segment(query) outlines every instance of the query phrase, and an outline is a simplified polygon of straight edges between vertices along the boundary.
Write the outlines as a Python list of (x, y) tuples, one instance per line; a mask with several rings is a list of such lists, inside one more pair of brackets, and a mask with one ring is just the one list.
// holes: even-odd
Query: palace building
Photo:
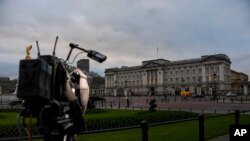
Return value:
[(206, 55), (199, 58), (183, 60), (175, 61), (171, 61), (163, 59), (160, 59), (143, 61), (141, 65), (129, 67), (123, 66), (120, 68), (109, 68), (105, 70), (105, 85), (106, 93), (110, 95), (116, 96), (125, 95), (160, 95), (167, 94), (176, 95), (184, 90), (188, 91), (193, 94), (197, 94), (212, 95), (213, 93), (220, 94), (224, 94), (231, 91), (231, 60), (227, 55), (223, 54), (216, 54), (214, 55)]

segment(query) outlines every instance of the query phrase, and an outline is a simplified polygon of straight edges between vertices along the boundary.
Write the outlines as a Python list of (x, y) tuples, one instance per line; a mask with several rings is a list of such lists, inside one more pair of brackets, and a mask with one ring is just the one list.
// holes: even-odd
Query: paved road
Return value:
[(229, 134), (221, 136), (220, 136), (216, 138), (209, 140), (207, 141), (229, 141)]
[[(225, 113), (232, 112), (236, 110), (250, 110), (250, 103), (246, 102), (242, 103), (238, 101), (237, 102), (235, 101), (233, 102), (227, 99), (223, 100), (221, 99), (217, 101), (211, 101), (209, 98), (205, 99), (206, 98), (198, 99), (193, 99), (183, 100), (182, 101), (180, 97), (177, 97), (177, 100), (169, 100), (167, 101), (162, 98), (158, 97), (156, 97), (158, 110), (159, 109), (166, 109), (185, 110), (200, 113)], [(126, 100), (122, 97), (106, 97), (106, 103), (104, 102), (98, 102), (97, 107), (102, 107), (106, 106), (107, 107), (118, 108), (120, 104), (121, 107), (126, 107), (127, 105)], [(147, 103), (152, 99), (154, 99), (154, 97), (131, 97), (130, 100), (130, 108), (135, 108), (139, 109), (144, 108), (142, 109), (148, 108), (149, 104)]]
[[(181, 98), (180, 96), (174, 97), (175, 96), (170, 96), (166, 98), (162, 97), (149, 97), (146, 96), (142, 97), (130, 97), (129, 99), (130, 103), (129, 106), (130, 108), (139, 109), (146, 109), (150, 106), (148, 104), (151, 99), (156, 99), (157, 101), (157, 108), (163, 110), (161, 109), (178, 110), (183, 110), (195, 112), (200, 113), (225, 113), (232, 112), (236, 110), (250, 110), (250, 101), (231, 101), (231, 99), (224, 97), (219, 97), (221, 98), (217, 101), (211, 101), (211, 97), (199, 98), (191, 99), (193, 98), (185, 99)], [(97, 107), (107, 107), (118, 108), (120, 104), (121, 109), (122, 108), (127, 107), (127, 103), (124, 97), (105, 97), (106, 101), (107, 102), (100, 102), (102, 101), (97, 102)], [(10, 101), (17, 100), (16, 95), (0, 95), (0, 108), (4, 106), (5, 107)], [(244, 97), (242, 98), (249, 99), (250, 99), (250, 97)]]
[[(155, 98), (157, 101), (158, 108), (163, 109), (184, 109), (189, 110), (202, 112), (201, 110), (203, 109), (203, 112), (215, 112), (215, 110), (219, 113), (224, 113), (229, 111), (240, 110), (250, 110), (250, 96), (248, 97), (242, 96), (244, 97), (239, 97), (238, 100), (233, 101), (229, 98), (225, 97), (219, 97), (219, 101), (211, 101), (211, 97), (199, 98), (194, 98), (196, 99), (190, 98), (185, 100), (179, 96), (173, 97), (175, 96), (169, 96), (165, 98), (163, 97), (149, 97), (146, 96), (142, 97), (131, 97), (129, 98), (130, 102), (130, 107), (139, 108), (146, 108), (150, 105), (148, 103), (150, 100)], [(97, 104), (97, 107), (103, 106), (103, 108), (106, 104), (106, 107), (111, 107), (111, 103), (113, 108), (114, 107), (119, 107), (119, 104), (122, 108), (127, 106), (126, 100), (122, 97), (105, 97), (106, 101), (106, 103), (100, 102)], [(0, 105), (5, 105), (9, 103), (10, 101), (17, 100), (17, 99), (16, 95), (0, 95)], [(244, 99), (241, 102), (240, 99)], [(244, 100), (248, 98), (248, 101)]]

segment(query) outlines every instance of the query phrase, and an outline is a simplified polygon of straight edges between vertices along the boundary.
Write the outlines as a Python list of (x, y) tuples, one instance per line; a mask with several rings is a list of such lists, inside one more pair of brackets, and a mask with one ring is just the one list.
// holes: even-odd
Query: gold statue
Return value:
[(30, 60), (31, 59), (30, 52), (31, 48), (32, 50), (32, 45), (30, 45), (26, 47), (26, 55), (25, 60)]

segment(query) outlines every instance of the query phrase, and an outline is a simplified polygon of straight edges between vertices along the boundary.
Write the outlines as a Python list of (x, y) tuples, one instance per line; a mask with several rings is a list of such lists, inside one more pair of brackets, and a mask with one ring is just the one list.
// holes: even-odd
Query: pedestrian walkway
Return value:
[(229, 141), (229, 134), (221, 136), (220, 136), (213, 139), (207, 140), (210, 141)]

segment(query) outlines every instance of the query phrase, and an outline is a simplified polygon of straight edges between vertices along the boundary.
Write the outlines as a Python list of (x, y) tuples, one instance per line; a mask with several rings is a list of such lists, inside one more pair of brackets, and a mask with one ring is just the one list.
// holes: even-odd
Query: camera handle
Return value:
[(71, 48), (69, 52), (67, 57), (66, 62), (68, 61), (74, 48), (76, 48), (85, 52), (88, 53), (89, 51), (79, 47), (78, 46), (77, 44), (70, 43), (69, 45)]
[(76, 48), (88, 54), (86, 55), (91, 58), (100, 63), (104, 62), (107, 58), (106, 56), (96, 51), (92, 50), (88, 50), (78, 47), (78, 45), (76, 44), (70, 43), (69, 45), (71, 48), (69, 52), (67, 57), (66, 62), (68, 61), (72, 52), (74, 48)]

